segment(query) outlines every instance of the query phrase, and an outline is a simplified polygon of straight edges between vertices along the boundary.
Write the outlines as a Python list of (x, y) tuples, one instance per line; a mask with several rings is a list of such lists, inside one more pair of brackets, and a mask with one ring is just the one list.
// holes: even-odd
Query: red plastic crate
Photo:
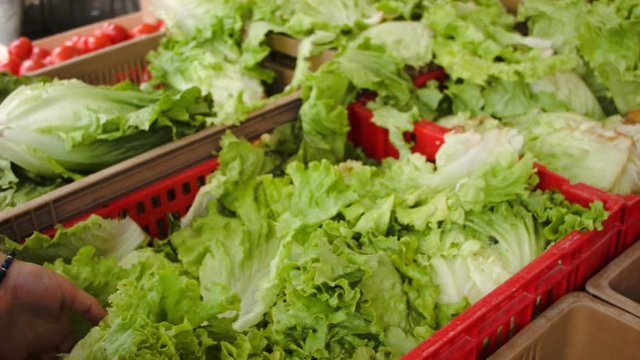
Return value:
[(439, 82), (441, 87), (443, 87), (447, 77), (445, 70), (441, 68), (438, 68), (433, 70), (427, 71), (417, 76), (413, 80), (413, 85), (419, 88), (424, 87), (430, 80), (435, 80)]
[(625, 209), (623, 235), (623, 239), (620, 251), (621, 252), (628, 248), (640, 238), (640, 195), (624, 195), (625, 205)]
[[(170, 218), (178, 219), (186, 214), (194, 200), (199, 188), (206, 183), (206, 179), (218, 166), (217, 158), (212, 159), (201, 163), (176, 174), (170, 176), (120, 198), (103, 207), (94, 210), (62, 224), (66, 228), (86, 219), (92, 214), (115, 219), (129, 216), (151, 236), (157, 238), (163, 238), (168, 235)], [(55, 229), (43, 232), (49, 235), (55, 234)]]
[[(582, 185), (573, 185), (566, 179), (537, 164), (540, 188), (560, 190), (569, 200), (585, 205), (596, 200), (602, 200), (610, 214), (602, 231), (584, 233), (574, 232), (561, 240), (508, 280), (439, 330), (406, 355), (405, 359), (471, 359), (487, 357), (527, 324), (538, 314), (569, 291), (583, 287), (586, 280), (620, 252), (621, 242), (622, 198)], [(198, 190), (204, 183), (207, 176), (216, 169), (218, 164), (214, 158), (131, 193), (91, 213), (113, 218), (129, 215), (152, 236), (162, 237), (168, 233), (168, 215), (185, 215)], [(417, 123), (413, 136), (415, 143), (414, 150), (432, 159), (444, 141), (444, 134), (449, 130), (427, 121)], [(350, 137), (358, 145), (361, 140), (376, 141), (385, 133), (366, 134), (370, 127), (353, 128)], [(381, 148), (371, 145), (372, 156), (379, 158), (388, 156), (389, 148)], [(69, 226), (88, 217), (88, 213), (62, 225)]]
[(373, 113), (369, 110), (363, 102), (356, 102), (348, 105), (348, 114), (350, 121), (350, 125), (351, 129), (348, 135), (349, 140), (356, 144), (360, 145), (366, 154), (371, 157), (379, 159), (386, 157), (391, 157), (398, 158), (399, 154), (398, 150), (390, 143), (388, 130), (379, 126), (372, 122)]
[(406, 355), (403, 359), (481, 359), (489, 356), (549, 306), (569, 292), (583, 288), (586, 281), (614, 257), (621, 225), (609, 219), (603, 231), (586, 233), (572, 233), (553, 246), (520, 271), (469, 308)]
[[(537, 165), (541, 189), (558, 189), (570, 200), (585, 205), (596, 200), (602, 200), (610, 214), (602, 231), (585, 233), (574, 232), (558, 242), (523, 269), (434, 334), (405, 356), (406, 359), (463, 359), (484, 358), (492, 353), (551, 304), (568, 292), (582, 287), (587, 279), (617, 254), (619, 234), (621, 229), (622, 199), (584, 185), (578, 186), (570, 184), (568, 180), (548, 170), (542, 166)], [(161, 237), (167, 234), (169, 215), (184, 215), (195, 197), (198, 188), (204, 184), (207, 175), (214, 171), (219, 163), (212, 159), (129, 194), (93, 212), (101, 216), (115, 218), (127, 215), (131, 217), (153, 236)], [(449, 130), (425, 121), (417, 125), (415, 150), (433, 158), (439, 147), (444, 141), (444, 134)], [(90, 216), (87, 214), (63, 225), (69, 226)]]
[(490, 355), (528, 324), (539, 314), (568, 292), (582, 288), (585, 280), (592, 275), (597, 267), (604, 266), (607, 260), (605, 255), (611, 244), (615, 242), (620, 225), (616, 224), (604, 234), (583, 234), (575, 233), (567, 236), (489, 294), (481, 299), (406, 355), (404, 359), (470, 359), (485, 358)]
[[(609, 218), (605, 221), (603, 230), (584, 233), (575, 232), (562, 239), (516, 274), (427, 339), (403, 358), (408, 359), (467, 359), (486, 358), (530, 322), (537, 315), (568, 292), (582, 288), (588, 279), (619, 254), (622, 246), (622, 232), (623, 199), (583, 184), (571, 184), (569, 180), (547, 169), (539, 164), (535, 164), (540, 181), (538, 188), (559, 190), (569, 201), (585, 206), (596, 200), (602, 201), (609, 212)], [(414, 150), (433, 160), (438, 150), (445, 140), (444, 135), (451, 130), (425, 120), (416, 124), (414, 131), (415, 141)]]

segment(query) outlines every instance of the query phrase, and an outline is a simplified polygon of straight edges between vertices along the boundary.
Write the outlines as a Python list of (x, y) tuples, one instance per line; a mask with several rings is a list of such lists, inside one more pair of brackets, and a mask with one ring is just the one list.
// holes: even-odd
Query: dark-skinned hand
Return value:
[[(76, 313), (95, 325), (107, 314), (98, 300), (76, 286), (63, 276), (41, 266), (16, 260), (11, 266), (4, 280), (0, 285), (0, 360), (8, 359), (55, 358), (55, 354), (69, 352), (77, 340), (73, 337), (70, 314)], [(0, 261), (7, 256), (0, 254)]]

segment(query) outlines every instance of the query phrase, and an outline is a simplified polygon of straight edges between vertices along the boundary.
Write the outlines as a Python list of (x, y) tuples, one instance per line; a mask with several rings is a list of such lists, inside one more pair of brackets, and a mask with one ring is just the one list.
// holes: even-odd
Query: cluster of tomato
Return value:
[(25, 37), (21, 37), (13, 41), (8, 48), (9, 57), (4, 61), (0, 62), (0, 72), (9, 72), (15, 75), (23, 75), (35, 71), (44, 67), (56, 64), (81, 55), (96, 51), (103, 48), (126, 41), (130, 39), (155, 33), (163, 27), (162, 21), (154, 23), (144, 23), (135, 27), (130, 31), (120, 25), (108, 22), (98, 29), (91, 35), (74, 36), (63, 44), (58, 46), (51, 51), (37, 46), (33, 46), (31, 40)]

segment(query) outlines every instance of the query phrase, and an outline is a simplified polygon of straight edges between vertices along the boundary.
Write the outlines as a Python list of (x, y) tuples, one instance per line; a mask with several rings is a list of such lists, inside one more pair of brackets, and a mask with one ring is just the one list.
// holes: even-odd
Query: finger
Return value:
[(86, 292), (78, 288), (71, 282), (68, 279), (61, 277), (60, 281), (64, 281), (61, 287), (63, 290), (63, 296), (61, 305), (62, 309), (68, 309), (79, 314), (96, 326), (106, 315), (106, 312), (97, 299)]

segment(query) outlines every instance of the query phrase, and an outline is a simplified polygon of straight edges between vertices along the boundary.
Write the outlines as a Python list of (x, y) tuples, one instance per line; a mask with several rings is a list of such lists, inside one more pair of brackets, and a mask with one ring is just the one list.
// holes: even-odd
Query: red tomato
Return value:
[(9, 55), (14, 58), (21, 61), (29, 58), (31, 54), (32, 50), (32, 45), (31, 40), (25, 37), (20, 37), (11, 43), (8, 48)]
[(72, 39), (65, 41), (65, 45), (72, 47), (76, 50), (77, 54), (84, 54), (88, 52), (87, 40), (87, 36), (82, 36), (76, 35), (71, 38)]
[(33, 59), (38, 59), (43, 60), (49, 56), (50, 54), (51, 53), (47, 50), (43, 48), (37, 46), (35, 47), (34, 47), (30, 58)]
[(87, 42), (87, 48), (88, 52), (92, 52), (109, 46), (111, 45), (110, 41), (105, 38), (104, 36), (95, 34), (97, 35), (92, 35), (87, 37), (86, 44)]
[(147, 23), (143, 23), (133, 28), (132, 31), (134, 37), (138, 37), (155, 33), (159, 30), (157, 26), (153, 24)]
[(65, 44), (64, 44), (55, 48), (52, 52), (51, 57), (51, 61), (50, 59), (51, 64), (56, 64), (65, 61), (74, 57), (78, 55), (78, 52), (75, 47)]
[(18, 60), (10, 56), (6, 61), (0, 62), (0, 72), (9, 72), (15, 75), (19, 75), (20, 65), (21, 67), (21, 62)]
[(113, 44), (125, 41), (132, 37), (130, 33), (123, 26), (109, 22), (106, 22), (102, 27), (99, 31), (100, 31), (101, 35), (105, 37)]
[(46, 66), (44, 62), (40, 59), (26, 59), (22, 64), (20, 68), (19, 74), (24, 75), (42, 68)]
[(74, 35), (74, 36), (64, 42), (65, 45), (74, 46), (75, 46), (76, 42), (82, 37), (79, 35)]
[(109, 44), (107, 45), (111, 45), (113, 44), (111, 40), (103, 33), (101, 29), (98, 29), (94, 31), (93, 36), (96, 37), (102, 37), (105, 42)]
[(156, 26), (158, 30), (159, 28), (159, 30), (164, 28), (165, 25), (163, 20), (159, 19), (156, 22), (155, 26)]

